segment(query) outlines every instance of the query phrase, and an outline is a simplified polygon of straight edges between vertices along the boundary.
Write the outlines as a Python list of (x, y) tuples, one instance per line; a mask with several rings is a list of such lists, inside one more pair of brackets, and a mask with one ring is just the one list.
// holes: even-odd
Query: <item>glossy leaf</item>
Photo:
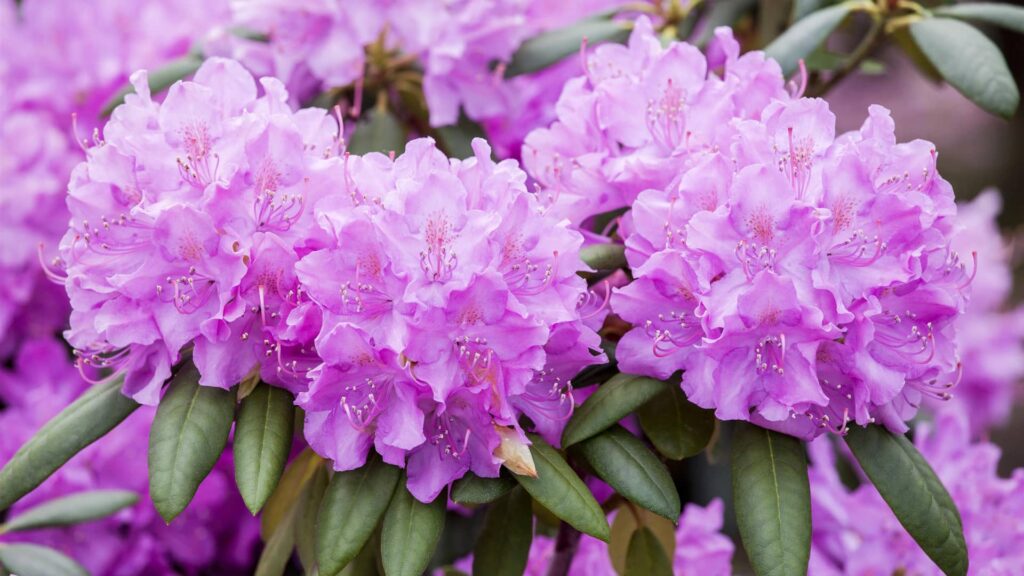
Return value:
[(638, 409), (637, 413), (642, 430), (658, 451), (668, 458), (679, 460), (699, 454), (707, 445), (714, 431), (715, 423), (713, 411), (701, 408), (689, 402), (680, 387), (673, 384)]
[(420, 576), (426, 569), (444, 530), (447, 494), (443, 492), (431, 503), (423, 503), (418, 500), (406, 489), (403, 475), (400, 485), (395, 491), (383, 520), (381, 535), (381, 554), (384, 571), (387, 576)]
[(562, 440), (563, 447), (567, 447), (593, 436), (608, 428), (666, 389), (669, 385), (661, 381), (645, 377), (622, 374), (618, 374), (602, 385), (582, 405), (578, 406), (563, 433)]
[(969, 24), (949, 18), (926, 18), (910, 25), (910, 32), (919, 48), (947, 82), (969, 99), (985, 110), (1005, 118), (1012, 117), (1019, 104), (1020, 95), (1013, 77), (999, 48), (983, 34)]
[(935, 82), (942, 82), (942, 77), (938, 70), (934, 67), (918, 46), (916, 42), (910, 33), (908, 28), (900, 28), (892, 33), (890, 36), (895, 43), (911, 61), (915, 66), (919, 72), (929, 79)]
[(358, 555), (372, 535), (392, 500), (395, 489), (401, 475), (399, 469), (386, 463), (374, 453), (368, 459), (364, 466), (355, 470), (335, 473), (324, 496), (318, 515), (316, 537), (316, 552), (321, 576), (332, 576), (338, 573)]
[(33, 544), (0, 544), (0, 564), (13, 575), (20, 576), (89, 576), (88, 571), (77, 562), (56, 550), (46, 547)]
[(519, 576), (523, 574), (527, 564), (532, 539), (533, 525), (530, 497), (521, 486), (516, 488), (492, 504), (487, 513), (483, 529), (478, 539), (473, 556), (472, 574), (483, 574), (497, 576)]
[(790, 436), (761, 428), (745, 422), (737, 422), (734, 428), (732, 451), (732, 473), (733, 493), (737, 522), (742, 540), (753, 568), (758, 576), (784, 576), (806, 573), (808, 568), (811, 529), (810, 498), (806, 453), (802, 442)]
[(597, 475), (626, 499), (644, 508), (674, 521), (679, 518), (681, 510), (680, 498), (668, 469), (646, 445), (623, 428), (617, 425), (581, 443), (575, 448)]
[(942, 483), (911, 442), (905, 436), (892, 434), (879, 425), (865, 427), (852, 427), (846, 437), (846, 441), (860, 465), (906, 530), (917, 542), (929, 557), (949, 576), (964, 575), (968, 570), (968, 560), (961, 519), (958, 510)]
[(286, 468), (279, 483), (265, 505), (260, 518), (261, 523), (260, 531), (263, 541), (267, 541), (275, 531), (278, 524), (282, 522), (295, 505), (305, 486), (323, 464), (323, 460), (307, 447)]
[(139, 497), (137, 493), (126, 490), (94, 490), (80, 492), (48, 501), (24, 512), (0, 527), (1, 532), (13, 532), (52, 527), (72, 525), (107, 517), (124, 508), (129, 507), (138, 502)]
[(140, 405), (121, 393), (122, 380), (118, 378), (108, 383), (96, 386), (86, 392), (47, 423), (15, 453), (0, 472), (0, 511), (7, 509), (13, 503), (38, 486), (56, 470), (76, 454), (118, 425)]
[(235, 391), (199, 385), (199, 372), (191, 363), (180, 369), (173, 379), (160, 403), (150, 431), (148, 459), (150, 495), (155, 507), (165, 521), (170, 522), (187, 507), (199, 486), (215, 465), (228, 441), (235, 410)]
[(517, 486), (516, 481), (504, 473), (496, 478), (481, 478), (469, 471), (464, 477), (456, 481), (452, 486), (451, 499), (456, 502), (465, 505), (480, 505), (490, 503), (500, 498)]
[(641, 527), (645, 527), (652, 531), (665, 553), (670, 558), (674, 557), (676, 543), (675, 522), (626, 502), (618, 508), (611, 528), (608, 551), (613, 567), (617, 574), (624, 574), (626, 570), (627, 554), (633, 534)]
[(633, 533), (629, 545), (626, 562), (625, 576), (673, 576), (672, 563), (654, 533), (648, 527), (642, 527)]
[(587, 265), (596, 270), (614, 270), (626, 267), (627, 263), (625, 256), (625, 248), (622, 244), (610, 243), (605, 243), (601, 244), (594, 244), (583, 247), (580, 251), (580, 257)]
[(261, 382), (241, 403), (234, 435), (233, 450), (236, 482), (247, 507), (255, 516), (273, 492), (282, 475), (292, 443), (294, 415), (292, 396), (288, 391)]
[(779, 62), (784, 74), (788, 76), (796, 71), (800, 60), (804, 59), (823, 43), (852, 10), (851, 5), (842, 3), (830, 7), (815, 11), (798, 21), (770, 44), (765, 49), (765, 54)]
[[(194, 53), (190, 53), (168, 63), (164, 67), (148, 72), (148, 81), (150, 92), (154, 95), (161, 93), (176, 82), (192, 75), (199, 69), (204, 61), (202, 57)], [(124, 103), (125, 97), (129, 94), (134, 93), (134, 86), (126, 85), (111, 97), (104, 105), (100, 113), (102, 118), (108, 117), (116, 107)]]
[(1006, 3), (970, 2), (938, 7), (933, 12), (938, 15), (969, 20), (1006, 28), (1024, 35), (1024, 7), (1011, 5)]
[(608, 541), (609, 527), (603, 511), (586, 486), (576, 473), (559, 453), (539, 436), (530, 435), (532, 453), (537, 471), (537, 478), (516, 475), (515, 478), (533, 498), (557, 516), (578, 530), (602, 540)]
[(406, 130), (395, 116), (388, 111), (374, 108), (368, 112), (368, 118), (358, 123), (347, 144), (347, 150), (353, 154), (365, 154), (371, 152), (379, 152), (387, 154), (393, 151), (397, 156), (404, 151), (406, 140)]
[(513, 55), (505, 70), (505, 78), (535, 72), (551, 66), (568, 57), (576, 56), (579, 52), (585, 38), (590, 46), (605, 42), (614, 42), (623, 43), (628, 39), (630, 32), (629, 28), (621, 22), (604, 18), (590, 18), (578, 22), (569, 26), (544, 32), (524, 42)]

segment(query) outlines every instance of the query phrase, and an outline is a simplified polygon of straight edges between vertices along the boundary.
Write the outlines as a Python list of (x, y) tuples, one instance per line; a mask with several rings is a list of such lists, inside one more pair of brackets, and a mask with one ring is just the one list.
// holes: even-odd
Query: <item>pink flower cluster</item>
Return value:
[(577, 274), (582, 237), (564, 222), (543, 213), (525, 186), (526, 176), (513, 161), (492, 162), (490, 148), (481, 140), (473, 141), (475, 156), (464, 161), (448, 160), (428, 138), (410, 141), (404, 154), (393, 160), (384, 155), (346, 156), (337, 193), (316, 207), (316, 220), (330, 239), (325, 247), (301, 258), (295, 270), (302, 289), (322, 311), (322, 326), (315, 344), (322, 364), (312, 371), (310, 389), (296, 398), (306, 412), (305, 435), (315, 451), (332, 460), (337, 471), (361, 467), (372, 444), (388, 463), (407, 466), (410, 491), (421, 500), (431, 501), (447, 484), (471, 470), (482, 477), (496, 477), (503, 460), (494, 454), (506, 436), (527, 443), (519, 424), (521, 414), (530, 418), (534, 429), (555, 442), (573, 407), (570, 380), (580, 369), (603, 360), (597, 334), (583, 322), (586, 315), (599, 322), (601, 311), (589, 306), (586, 284)]
[[(956, 211), (951, 186), (936, 173), (936, 152), (926, 141), (897, 144), (888, 111), (874, 106), (861, 130), (835, 137), (834, 117), (823, 100), (788, 96), (777, 65), (756, 52), (737, 57), (738, 47), (726, 29), (721, 29), (707, 59), (691, 46), (675, 42), (663, 49), (645, 20), (640, 19), (628, 47), (601, 46), (589, 61), (588, 75), (571, 82), (563, 93), (561, 122), (528, 138), (527, 164), (539, 162), (557, 213), (575, 214), (576, 223), (597, 212), (633, 204), (621, 227), (634, 282), (614, 293), (611, 309), (634, 326), (617, 347), (621, 370), (662, 378), (684, 369), (682, 385), (692, 402), (715, 410), (718, 418), (749, 420), (807, 438), (829, 429), (842, 432), (850, 420), (862, 425), (879, 420), (899, 432), (924, 396), (947, 398), (960, 370), (952, 323), (963, 310), (973, 264), (962, 261), (950, 244)], [(637, 119), (627, 102), (648, 101), (645, 118)]]
[(320, 109), (291, 112), (282, 83), (269, 77), (261, 80), (262, 97), (253, 78), (234, 61), (210, 58), (195, 75), (195, 81), (174, 84), (161, 105), (150, 98), (145, 71), (131, 77), (137, 94), (129, 95), (104, 129), (103, 138), (87, 151), (88, 160), (75, 168), (69, 187), (70, 227), (60, 247), (67, 278), (66, 285), (73, 309), (67, 339), (78, 350), (80, 367), (125, 372), (125, 392), (144, 404), (157, 404), (163, 382), (187, 346), (202, 375), (201, 384), (227, 388), (259, 369), (264, 380), (295, 389), (303, 386), (301, 363), (313, 355), (298, 342), (304, 316), (289, 317), (303, 300), (292, 268), (300, 256), (316, 247), (320, 235), (308, 209), (334, 185), (327, 177), (336, 153), (338, 125)]
[[(59, 497), (92, 490), (110, 489), (129, 490), (141, 494), (140, 502), (108, 518), (65, 528), (55, 528), (0, 535), (0, 543), (27, 542), (52, 547), (77, 560), (94, 575), (154, 576), (209, 573), (242, 575), (250, 567), (258, 537), (258, 522), (249, 515), (234, 485), (232, 461), (225, 455), (199, 488), (192, 505), (169, 526), (159, 517), (147, 497), (146, 439), (156, 408), (142, 407), (111, 433), (83, 451), (7, 512), (11, 519), (31, 508)], [(89, 387), (74, 368), (63, 345), (55, 340), (32, 340), (21, 347), (13, 369), (0, 371), (0, 399), (8, 406), (0, 412), (0, 467), (44, 424)]]
[[(934, 423), (920, 425), (914, 442), (950, 493), (960, 513), (970, 560), (969, 575), (1009, 575), (1024, 572), (1024, 524), (1020, 520), (1024, 512), (1024, 469), (1017, 468), (1008, 479), (996, 474), (1001, 451), (990, 443), (971, 443), (968, 414), (961, 406), (951, 403), (936, 416)], [(939, 576), (943, 573), (908, 535), (876, 490), (861, 477), (862, 484), (854, 490), (848, 489), (837, 474), (834, 455), (827, 439), (823, 438), (809, 444), (813, 465), (810, 469), (813, 525), (810, 573), (826, 576), (903, 573), (925, 576)]]

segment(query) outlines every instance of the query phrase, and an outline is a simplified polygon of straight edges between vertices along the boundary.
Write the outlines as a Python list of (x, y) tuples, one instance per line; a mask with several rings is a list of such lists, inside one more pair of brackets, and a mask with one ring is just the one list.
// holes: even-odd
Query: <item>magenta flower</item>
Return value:
[(87, 151), (89, 160), (75, 168), (70, 185), (71, 227), (60, 245), (73, 309), (67, 339), (79, 352), (82, 367), (109, 368), (125, 373), (125, 393), (145, 404), (156, 404), (162, 384), (186, 347), (192, 346), (202, 384), (227, 388), (258, 369), (265, 380), (294, 389), (304, 388), (304, 364), (314, 353), (304, 348), (318, 328), (307, 325), (301, 294), (293, 270), (296, 260), (318, 241), (311, 207), (330, 191), (329, 172), (340, 160), (335, 157), (337, 124), (321, 110), (290, 111), (281, 82), (266, 78), (260, 82), (264, 95), (257, 98), (257, 84), (236, 62), (216, 58), (208, 60), (191, 81), (174, 84), (161, 105), (150, 98), (144, 71), (132, 76), (136, 91), (114, 114), (98, 144)]
[(428, 138), (409, 142), (405, 153), (393, 161), (383, 155), (345, 156), (341, 192), (318, 206), (315, 217), (330, 238), (325, 247), (303, 256), (296, 267), (300, 290), (322, 309), (322, 327), (315, 344), (322, 363), (311, 372), (312, 384), (296, 401), (307, 411), (306, 436), (311, 446), (341, 471), (362, 466), (371, 445), (389, 463), (408, 467), (409, 488), (420, 500), (431, 501), (447, 484), (471, 470), (481, 476), (496, 477), (503, 459), (495, 454), (506, 431), (526, 442), (518, 421), (522, 413), (532, 419), (534, 429), (555, 442), (573, 407), (571, 378), (584, 367), (602, 361), (597, 334), (585, 325), (580, 303), (588, 296), (585, 282), (576, 274), (582, 266), (577, 255), (583, 239), (564, 222), (543, 213), (525, 186), (525, 175), (512, 160), (495, 164), (484, 141), (474, 140), (475, 156), (464, 161), (448, 160)]
[[(146, 439), (156, 409), (144, 406), (108, 435), (81, 452), (35, 490), (15, 504), (8, 513), (10, 518), (49, 500), (74, 493), (100, 489), (121, 489), (134, 491), (144, 496), (138, 504), (105, 519), (61, 529), (48, 529), (1, 535), (0, 542), (30, 542), (56, 548), (83, 564), (92, 574), (127, 576), (215, 573), (222, 574), (243, 574), (249, 571), (258, 537), (258, 522), (250, 516), (234, 486), (233, 467), (229, 455), (222, 459), (200, 487), (191, 506), (169, 526), (157, 514), (147, 495)], [(75, 369), (63, 345), (54, 340), (34, 340), (21, 347), (13, 370), (0, 372), (0, 397), (8, 406), (0, 412), (0, 426), (6, 432), (0, 436), (0, 466), (47, 421), (88, 388)]]

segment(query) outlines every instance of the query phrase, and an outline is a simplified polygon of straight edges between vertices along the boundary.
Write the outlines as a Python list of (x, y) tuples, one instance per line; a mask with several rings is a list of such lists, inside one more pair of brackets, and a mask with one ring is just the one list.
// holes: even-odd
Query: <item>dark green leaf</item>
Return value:
[(846, 437), (846, 441), (864, 471), (910, 535), (914, 538), (929, 557), (948, 575), (965, 575), (968, 570), (968, 559), (960, 515), (950, 496), (932, 469), (907, 438), (891, 434), (880, 426), (873, 425), (865, 428), (852, 426)]
[(404, 487), (404, 474), (400, 485), (395, 491), (383, 521), (381, 536), (381, 553), (384, 572), (389, 576), (420, 576), (426, 569), (444, 530), (447, 496), (443, 491), (432, 503), (423, 503), (418, 500)]
[(478, 539), (473, 558), (473, 574), (500, 576), (518, 576), (523, 574), (526, 566), (532, 539), (533, 522), (530, 497), (521, 487), (517, 487), (489, 507), (483, 529)]
[(586, 486), (561, 455), (541, 438), (535, 435), (529, 435), (532, 444), (530, 448), (537, 471), (537, 478), (516, 475), (515, 478), (533, 498), (557, 516), (582, 532), (606, 541), (609, 535), (609, 527), (603, 511)]
[(187, 507), (199, 486), (215, 465), (227, 443), (234, 415), (235, 403), (235, 391), (199, 385), (199, 371), (190, 363), (180, 369), (173, 379), (160, 403), (150, 431), (148, 458), (150, 495), (154, 505), (165, 521), (170, 522)]
[(661, 381), (649, 378), (624, 374), (618, 374), (603, 385), (580, 406), (575, 411), (563, 433), (562, 440), (563, 447), (567, 447), (593, 436), (611, 426), (664, 390), (669, 385)]
[(713, 411), (701, 408), (689, 402), (679, 386), (670, 386), (638, 409), (637, 413), (641, 427), (648, 438), (659, 452), (670, 459), (678, 460), (696, 455), (706, 447), (714, 431), (715, 423)]
[(715, 29), (720, 26), (727, 26), (732, 27), (740, 16), (756, 5), (756, 0), (717, 0), (710, 4), (710, 9), (701, 27), (701, 32), (698, 36), (695, 43), (699, 46), (704, 46), (712, 39)]
[(679, 518), (681, 503), (668, 469), (642, 442), (620, 426), (617, 425), (581, 443), (576, 447), (583, 458), (599, 476), (625, 498), (642, 507), (674, 521)]
[(389, 153), (393, 151), (397, 155), (404, 151), (406, 140), (406, 133), (405, 129), (396, 117), (388, 111), (374, 108), (368, 113), (368, 118), (364, 121), (359, 122), (348, 141), (347, 150), (353, 154), (365, 154), (371, 152)]
[(344, 569), (340, 574), (343, 576), (376, 576), (381, 573), (379, 553), (380, 549), (380, 532), (378, 529), (359, 553)]
[(505, 76), (510, 77), (535, 72), (546, 68), (568, 57), (579, 53), (583, 41), (585, 38), (590, 46), (605, 42), (614, 42), (623, 43), (628, 39), (630, 32), (629, 28), (621, 22), (608, 19), (598, 19), (590, 18), (566, 27), (544, 32), (524, 42), (513, 55), (505, 70)]
[(1003, 3), (972, 2), (938, 7), (933, 11), (938, 15), (976, 21), (1002, 27), (1024, 34), (1024, 7)]
[[(148, 82), (151, 93), (155, 95), (167, 89), (176, 82), (192, 75), (199, 69), (203, 62), (203, 56), (191, 53), (178, 59), (171, 61), (161, 68), (148, 72)], [(115, 108), (123, 103), (126, 95), (134, 93), (134, 88), (130, 85), (126, 85), (111, 97), (101, 110), (100, 115), (105, 118), (111, 114)]]
[(821, 45), (846, 17), (852, 10), (851, 4), (842, 3), (837, 5), (815, 11), (798, 21), (770, 44), (765, 49), (766, 55), (778, 61), (783, 71), (784, 75), (788, 76), (797, 70), (799, 61), (805, 58)]
[(469, 118), (462, 111), (459, 118), (458, 123), (440, 127), (436, 129), (440, 143), (449, 156), (461, 159), (469, 158), (474, 155), (472, 144), (473, 139), (478, 138), (486, 139), (486, 135), (481, 126)]
[(88, 572), (77, 562), (57, 551), (47, 547), (31, 544), (0, 544), (0, 564), (14, 575), (19, 576), (89, 576)]
[(282, 576), (291, 558), (295, 546), (296, 536), (295, 528), (296, 514), (296, 509), (292, 509), (283, 522), (279, 524), (274, 532), (270, 537), (263, 549), (256, 568), (254, 576)]
[(999, 48), (983, 34), (968, 24), (948, 18), (927, 18), (911, 24), (910, 31), (917, 45), (946, 81), (969, 99), (985, 110), (1005, 118), (1011, 117), (1018, 107), (1020, 97), (1018, 89)]
[(481, 478), (470, 472), (453, 484), (451, 495), (453, 501), (466, 505), (476, 505), (487, 504), (496, 500), (504, 495), (517, 486), (515, 480), (504, 474), (496, 478)]
[(282, 475), (292, 443), (294, 415), (292, 397), (288, 391), (261, 382), (241, 403), (235, 430), (233, 448), (236, 482), (247, 507), (255, 516), (273, 492)]
[(76, 493), (49, 501), (22, 513), (9, 521), (6, 525), (0, 526), (0, 531), (12, 532), (51, 527), (72, 525), (106, 517), (124, 508), (134, 505), (138, 500), (138, 493), (126, 490), (96, 490)]
[(10, 505), (35, 488), (72, 457), (118, 425), (140, 405), (121, 393), (122, 380), (118, 378), (108, 383), (90, 389), (46, 424), (27, 442), (22, 446), (0, 471), (0, 511), (7, 509)]
[(595, 244), (584, 247), (580, 250), (580, 257), (583, 262), (595, 270), (614, 270), (626, 267), (627, 263), (625, 256), (625, 248), (622, 244), (608, 243), (603, 244)]
[(625, 576), (673, 576), (672, 565), (665, 551), (652, 531), (644, 526), (633, 533), (629, 545), (626, 562)]
[(308, 574), (314, 574), (317, 564), (315, 547), (316, 537), (316, 524), (320, 507), (329, 482), (329, 476), (326, 467), (320, 466), (306, 485), (297, 503), (295, 524), (296, 546), (300, 561)]
[(359, 553), (370, 538), (388, 507), (400, 477), (400, 469), (385, 463), (374, 452), (363, 467), (355, 470), (334, 473), (323, 499), (317, 521), (316, 550), (321, 576), (332, 576), (338, 573)]
[(802, 442), (790, 436), (767, 430), (745, 422), (736, 422), (732, 450), (732, 480), (737, 522), (744, 547), (758, 576), (784, 576), (806, 573), (808, 568), (811, 528), (810, 497), (806, 455)]

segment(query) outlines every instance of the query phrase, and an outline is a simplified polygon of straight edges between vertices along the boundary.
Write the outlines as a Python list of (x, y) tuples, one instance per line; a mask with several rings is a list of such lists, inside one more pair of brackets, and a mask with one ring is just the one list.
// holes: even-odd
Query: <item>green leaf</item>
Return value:
[(46, 424), (27, 442), (21, 447), (0, 471), (0, 511), (7, 509), (13, 503), (38, 486), (56, 470), (76, 454), (118, 425), (140, 405), (121, 393), (122, 379), (118, 378), (108, 383), (91, 388)]
[(31, 544), (0, 544), (0, 562), (6, 570), (17, 576), (89, 576), (89, 572), (74, 560), (55, 550), (47, 547)]
[(476, 138), (486, 139), (486, 134), (481, 126), (466, 116), (465, 112), (461, 112), (458, 123), (437, 128), (436, 131), (441, 145), (450, 157), (465, 159), (473, 156), (472, 141)]
[(699, 454), (707, 445), (715, 429), (715, 420), (713, 411), (701, 408), (689, 402), (680, 387), (673, 384), (638, 409), (637, 413), (642, 430), (658, 451), (670, 459), (679, 460)]
[(473, 557), (472, 573), (499, 576), (519, 576), (523, 574), (526, 567), (532, 539), (533, 523), (530, 497), (521, 487), (517, 487), (490, 506), (487, 513), (484, 526), (476, 545)]
[[(149, 72), (148, 81), (150, 92), (155, 95), (167, 89), (176, 82), (192, 75), (200, 68), (204, 60), (202, 56), (193, 53), (189, 54), (168, 63), (161, 68)], [(124, 86), (105, 103), (100, 113), (102, 118), (108, 117), (114, 109), (123, 103), (127, 95), (135, 92), (134, 87), (129, 84)]]
[(292, 396), (288, 391), (261, 382), (241, 403), (235, 430), (233, 449), (236, 482), (243, 499), (253, 515), (257, 514), (273, 492), (282, 475), (292, 443), (294, 416)]
[(784, 75), (788, 76), (797, 70), (799, 61), (805, 58), (821, 45), (846, 17), (853, 10), (850, 4), (842, 3), (837, 5), (815, 11), (798, 21), (770, 44), (765, 49), (766, 55), (778, 61), (783, 71)]
[(942, 18), (927, 18), (910, 24), (910, 32), (918, 46), (946, 81), (969, 99), (988, 112), (1007, 118), (1013, 116), (1019, 104), (1020, 94), (1000, 49), (983, 34), (971, 26), (957, 20)]
[(583, 262), (595, 270), (614, 270), (626, 267), (627, 263), (625, 256), (625, 248), (623, 245), (614, 243), (607, 243), (603, 244), (595, 244), (584, 247), (580, 250), (580, 257)]
[(942, 76), (935, 68), (921, 50), (907, 28), (903, 27), (893, 32), (890, 36), (896, 44), (912, 62), (920, 73), (932, 81), (937, 83), (942, 82)]
[(277, 528), (266, 543), (263, 549), (256, 568), (254, 576), (283, 576), (290, 560), (295, 546), (296, 538), (295, 524), (296, 518), (296, 509), (292, 509), (285, 519)]
[(374, 108), (369, 111), (367, 120), (359, 122), (350, 137), (347, 144), (347, 150), (353, 154), (365, 154), (371, 152), (379, 152), (387, 154), (393, 151), (397, 155), (401, 154), (404, 150), (406, 142), (406, 130), (395, 116), (388, 111)]
[(372, 453), (363, 467), (355, 470), (335, 473), (326, 491), (318, 514), (316, 540), (316, 552), (321, 576), (332, 576), (340, 572), (352, 559), (356, 557), (370, 538), (388, 507), (400, 477), (400, 469), (385, 463), (377, 454)]
[(791, 15), (791, 22), (794, 22), (803, 18), (822, 7), (824, 0), (794, 0)]
[(432, 503), (423, 503), (416, 499), (404, 486), (404, 481), (395, 491), (383, 521), (381, 536), (381, 552), (384, 571), (387, 576), (420, 576), (426, 569), (444, 530), (447, 495), (443, 491)]
[(585, 38), (590, 46), (605, 42), (623, 43), (629, 38), (630, 32), (629, 28), (621, 22), (603, 18), (590, 18), (578, 22), (569, 26), (544, 32), (524, 42), (513, 55), (505, 70), (505, 77), (512, 77), (542, 70), (568, 57), (579, 53)]
[(644, 377), (625, 374), (618, 374), (602, 385), (580, 406), (575, 411), (563, 433), (562, 440), (563, 447), (567, 447), (593, 436), (613, 425), (670, 386), (662, 381)]
[(24, 512), (0, 527), (0, 532), (13, 532), (77, 524), (106, 517), (124, 508), (129, 507), (137, 503), (139, 497), (137, 493), (126, 490), (96, 490), (80, 492), (52, 500)]
[(965, 575), (968, 570), (968, 558), (960, 515), (950, 496), (929, 465), (906, 437), (894, 435), (879, 426), (873, 425), (865, 428), (852, 426), (845, 439), (864, 471), (907, 531), (917, 542), (928, 556), (948, 575)]
[(694, 43), (699, 46), (705, 46), (713, 38), (715, 29), (720, 26), (727, 26), (732, 27), (740, 17), (756, 5), (756, 0), (717, 0), (710, 4), (710, 9), (702, 24), (700, 33)]
[(306, 485), (323, 465), (323, 460), (307, 447), (287, 466), (280, 481), (264, 507), (260, 519), (260, 531), (262, 540), (266, 542), (275, 531), (277, 526), (283, 522), (296, 504)]
[(166, 522), (170, 522), (187, 507), (201, 483), (213, 468), (227, 444), (235, 409), (235, 391), (199, 385), (199, 371), (190, 363), (180, 369), (171, 382), (159, 406), (150, 431), (148, 458), (150, 495), (155, 507)]
[(469, 471), (467, 474), (453, 484), (451, 495), (451, 500), (464, 505), (478, 505), (491, 503), (504, 495), (517, 486), (515, 480), (504, 474), (496, 478), (481, 478)]
[(577, 445), (578, 452), (600, 478), (616, 489), (618, 493), (628, 500), (675, 522), (680, 517), (681, 507), (679, 496), (667, 467), (642, 442), (620, 426), (617, 425)]
[(672, 564), (654, 533), (648, 527), (642, 527), (633, 533), (629, 544), (626, 562), (625, 576), (673, 576)]
[(578, 530), (607, 542), (609, 535), (609, 527), (603, 511), (586, 486), (561, 455), (540, 437), (532, 434), (529, 437), (532, 443), (530, 448), (537, 471), (537, 478), (515, 475), (514, 477), (536, 501)]
[[(341, 572), (341, 576), (376, 576), (381, 573), (381, 568), (379, 559), (380, 543), (380, 532), (378, 529), (359, 553)], [(321, 570), (320, 575), (324, 574)]]
[(760, 576), (783, 576), (806, 573), (808, 568), (811, 529), (810, 496), (805, 449), (802, 442), (790, 436), (761, 428), (745, 422), (736, 422), (732, 450), (732, 480), (737, 522), (742, 540), (756, 574)]
[(300, 561), (308, 574), (315, 574), (317, 565), (315, 546), (316, 538), (316, 524), (320, 507), (330, 479), (326, 467), (318, 466), (312, 477), (303, 490), (297, 503), (295, 524), (296, 546)]
[(941, 6), (935, 9), (934, 13), (938, 15), (975, 21), (1002, 27), (1024, 34), (1024, 7), (1003, 3), (972, 2), (945, 6)]
[(630, 503), (624, 503), (618, 507), (611, 529), (608, 551), (614, 570), (618, 574), (625, 574), (628, 551), (633, 534), (643, 526), (653, 532), (665, 553), (671, 559), (674, 555), (676, 544), (676, 533), (675, 520), (670, 520), (646, 510), (637, 507)]

